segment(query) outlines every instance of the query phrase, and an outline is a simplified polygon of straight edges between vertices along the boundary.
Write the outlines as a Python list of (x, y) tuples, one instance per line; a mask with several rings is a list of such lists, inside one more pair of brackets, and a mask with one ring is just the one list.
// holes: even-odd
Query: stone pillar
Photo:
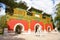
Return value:
[(4, 28), (4, 35), (8, 35), (8, 28)]

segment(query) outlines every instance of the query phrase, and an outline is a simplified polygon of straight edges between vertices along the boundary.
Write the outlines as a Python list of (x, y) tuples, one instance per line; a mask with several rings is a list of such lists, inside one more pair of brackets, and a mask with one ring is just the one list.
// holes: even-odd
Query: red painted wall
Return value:
[(14, 26), (18, 23), (20, 23), (24, 25), (24, 30), (27, 31), (28, 29), (28, 22), (24, 20), (19, 20), (11, 19), (11, 20), (7, 22), (8, 28), (10, 30), (14, 30)]
[[(8, 28), (8, 30), (14, 30), (14, 26), (18, 23), (20, 23), (24, 25), (24, 31), (28, 31), (28, 26), (29, 28), (28, 23), (26, 20), (21, 20), (11, 19), (11, 20), (7, 22)], [(35, 27), (34, 27), (37, 23), (41, 25), (42, 27), (43, 32), (44, 30), (48, 31), (47, 27), (50, 26), (51, 30), (53, 30), (53, 26), (52, 23), (48, 24), (44, 24), (43, 22), (39, 22), (35, 20), (32, 20), (30, 23), (30, 27), (31, 31), (35, 31), (34, 30)]]

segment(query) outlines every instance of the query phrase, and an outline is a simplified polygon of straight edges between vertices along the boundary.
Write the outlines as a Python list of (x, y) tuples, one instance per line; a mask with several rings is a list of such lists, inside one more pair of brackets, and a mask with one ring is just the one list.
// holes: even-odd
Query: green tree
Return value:
[(56, 14), (57, 16), (55, 18), (56, 25), (59, 31), (60, 31), (60, 2), (56, 7)]
[(7, 23), (6, 19), (6, 15), (1, 17), (0, 18), (0, 27), (3, 28), (7, 27), (7, 25), (6, 21)]

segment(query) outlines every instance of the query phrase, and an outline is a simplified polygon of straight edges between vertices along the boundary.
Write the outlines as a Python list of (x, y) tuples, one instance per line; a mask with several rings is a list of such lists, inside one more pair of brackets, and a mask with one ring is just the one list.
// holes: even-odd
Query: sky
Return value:
[[(39, 10), (43, 10), (43, 12), (47, 12), (45, 13), (50, 14), (55, 13), (52, 11), (55, 11), (55, 7), (53, 7), (57, 5), (55, 4), (58, 4), (60, 1), (60, 0), (23, 0), (22, 1), (27, 3), (25, 4), (29, 7), (32, 7), (38, 9)], [(17, 0), (16, 2), (20, 2), (22, 0)]]
[(4, 4), (0, 2), (0, 17), (6, 15), (5, 10), (6, 8), (5, 4)]

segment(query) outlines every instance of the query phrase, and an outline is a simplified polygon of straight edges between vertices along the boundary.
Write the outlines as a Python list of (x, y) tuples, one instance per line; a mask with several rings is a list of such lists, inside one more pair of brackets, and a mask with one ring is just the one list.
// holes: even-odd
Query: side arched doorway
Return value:
[(53, 25), (51, 24), (45, 24), (45, 28), (47, 32), (51, 32), (53, 29)]
[(24, 27), (23, 24), (19, 23), (15, 25), (14, 28), (15, 33), (20, 34), (24, 31)]

